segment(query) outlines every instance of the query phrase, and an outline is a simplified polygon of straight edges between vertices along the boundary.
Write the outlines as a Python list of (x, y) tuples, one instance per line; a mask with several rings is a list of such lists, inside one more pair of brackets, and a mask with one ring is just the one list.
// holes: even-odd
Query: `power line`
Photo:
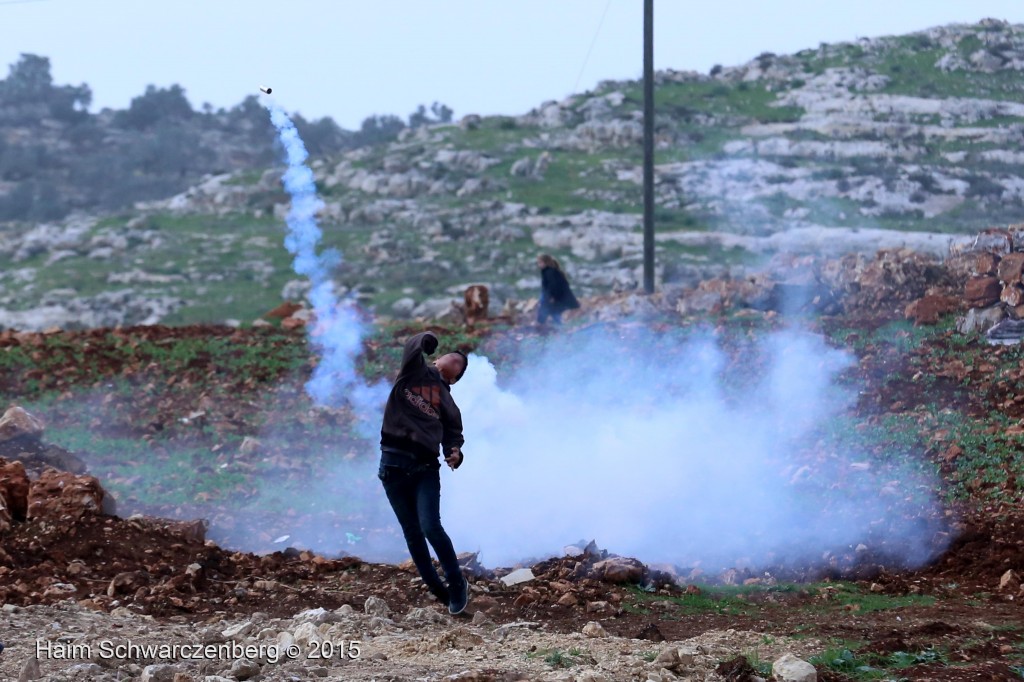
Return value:
[(580, 70), (575, 84), (570, 94), (576, 94), (585, 69), (597, 40), (599, 35), (612, 0), (608, 0), (605, 7), (598, 25)]

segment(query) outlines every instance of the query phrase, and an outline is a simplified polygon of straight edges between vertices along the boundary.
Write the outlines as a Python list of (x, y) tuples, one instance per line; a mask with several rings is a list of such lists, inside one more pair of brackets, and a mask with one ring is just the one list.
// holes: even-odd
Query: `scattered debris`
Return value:
[(530, 568), (521, 568), (515, 570), (499, 579), (506, 586), (511, 586), (520, 584), (534, 580), (535, 576), (533, 572)]

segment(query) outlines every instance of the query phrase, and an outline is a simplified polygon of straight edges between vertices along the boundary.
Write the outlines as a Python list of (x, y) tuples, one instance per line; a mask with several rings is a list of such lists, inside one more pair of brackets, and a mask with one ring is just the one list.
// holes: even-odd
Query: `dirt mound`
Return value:
[(953, 540), (949, 549), (922, 573), (930, 577), (975, 585), (987, 590), (994, 589), (1007, 570), (1020, 570), (1024, 565), (1024, 516), (1018, 511), (996, 516), (973, 518), (966, 523), (964, 528)]

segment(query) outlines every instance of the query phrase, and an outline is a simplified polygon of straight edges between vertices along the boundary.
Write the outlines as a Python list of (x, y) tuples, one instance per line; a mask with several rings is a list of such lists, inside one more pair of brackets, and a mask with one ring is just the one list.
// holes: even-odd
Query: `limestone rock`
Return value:
[(224, 640), (228, 640), (241, 641), (245, 639), (248, 634), (252, 631), (254, 624), (250, 621), (240, 622), (226, 628), (221, 634)]
[(817, 682), (817, 674), (814, 666), (809, 663), (790, 654), (786, 654), (773, 663), (772, 672), (778, 682)]
[[(323, 638), (316, 626), (310, 622), (306, 622), (299, 625), (294, 631), (293, 642), (307, 651), (312, 644), (322, 642)], [(280, 636), (287, 633), (281, 633), (280, 632), (278, 638), (280, 643), (282, 637)]]
[(112, 598), (122, 594), (134, 594), (141, 587), (148, 583), (148, 575), (140, 571), (121, 572), (115, 576), (108, 585), (107, 590), (107, 595)]
[(576, 682), (611, 682), (609, 678), (600, 672), (592, 671), (582, 671), (576, 678)]
[(535, 576), (530, 568), (520, 568), (504, 576), (499, 580), (506, 586), (511, 586), (534, 580)]
[(0, 419), (0, 442), (11, 440), (17, 438), (23, 438), (33, 440), (39, 440), (43, 434), (44, 426), (41, 420), (19, 406), (15, 406), (8, 409)]
[(259, 664), (249, 659), (244, 658), (235, 660), (232, 664), (230, 670), (230, 675), (239, 680), (247, 680), (260, 674), (260, 668)]
[(375, 596), (370, 596), (364, 604), (364, 611), (367, 615), (387, 618), (391, 615), (391, 610), (387, 603), (382, 599)]
[(29, 682), (33, 680), (38, 680), (41, 676), (41, 672), (38, 660), (33, 655), (27, 658), (20, 671), (18, 679), (18, 682)]
[(391, 312), (394, 317), (399, 318), (407, 318), (411, 316), (416, 306), (416, 303), (414, 299), (410, 297), (404, 297), (395, 301), (391, 307)]
[(434, 608), (413, 608), (402, 619), (403, 625), (416, 626), (426, 626), (443, 623), (447, 620), (446, 616)]
[(438, 641), (439, 649), (443, 651), (449, 649), (469, 650), (483, 643), (483, 637), (463, 627), (456, 627), (442, 634)]
[(985, 333), (995, 326), (1006, 317), (1006, 313), (1002, 305), (998, 304), (987, 308), (970, 308), (964, 317), (958, 318), (957, 325), (957, 329), (961, 334)]
[(179, 669), (175, 665), (165, 664), (153, 664), (143, 668), (140, 680), (143, 682), (173, 682), (176, 673)]

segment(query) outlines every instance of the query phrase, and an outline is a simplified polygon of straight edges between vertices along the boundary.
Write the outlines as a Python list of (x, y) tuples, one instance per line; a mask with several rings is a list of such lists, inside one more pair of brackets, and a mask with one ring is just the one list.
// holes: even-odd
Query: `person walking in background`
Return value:
[(541, 292), (539, 301), (537, 323), (543, 325), (549, 316), (556, 325), (561, 324), (561, 314), (566, 310), (579, 308), (580, 304), (571, 290), (567, 277), (556, 259), (547, 254), (540, 254), (536, 260), (541, 271)]
[[(406, 342), (399, 372), (386, 404), (381, 431), (381, 458), (378, 476), (401, 527), (412, 559), (428, 589), (454, 616), (464, 611), (468, 602), (468, 584), (462, 573), (452, 542), (441, 524), (439, 508), (440, 490), (439, 446), (443, 449), (444, 460), (453, 471), (461, 465), (463, 439), (461, 413), (450, 394), (450, 386), (462, 378), (469, 359), (461, 352), (446, 353), (429, 366), (423, 357), (434, 353), (440, 341), (432, 332), (423, 332), (412, 337)], [(428, 539), (444, 571), (448, 586), (442, 581), (433, 565), (427, 544)]]

